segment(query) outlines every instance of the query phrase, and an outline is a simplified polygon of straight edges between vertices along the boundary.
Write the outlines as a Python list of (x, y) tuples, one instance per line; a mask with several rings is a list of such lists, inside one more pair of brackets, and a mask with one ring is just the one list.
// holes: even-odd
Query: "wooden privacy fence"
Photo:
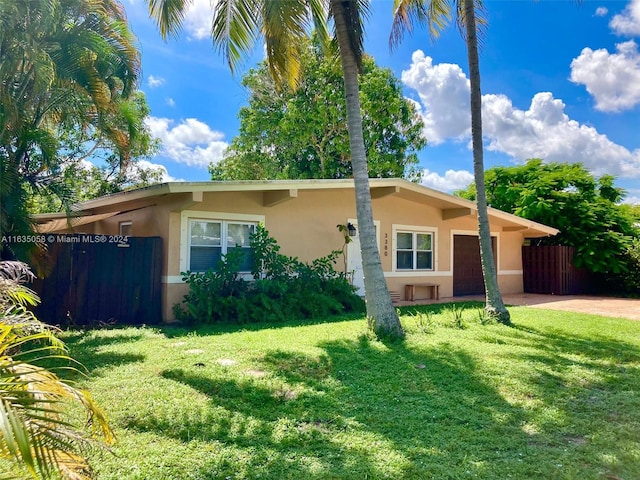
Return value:
[(53, 324), (83, 326), (94, 326), (101, 323), (154, 324), (161, 322), (161, 291), (162, 239), (158, 237), (122, 237), (103, 235), (76, 234), (72, 235), (48, 235), (47, 275), (35, 283), (34, 288), (41, 298), (41, 303), (36, 309), (36, 314), (40, 320)]
[(591, 293), (590, 276), (586, 270), (576, 268), (573, 264), (573, 259), (575, 252), (575, 248), (566, 246), (522, 246), (524, 292), (531, 293), (565, 295)]

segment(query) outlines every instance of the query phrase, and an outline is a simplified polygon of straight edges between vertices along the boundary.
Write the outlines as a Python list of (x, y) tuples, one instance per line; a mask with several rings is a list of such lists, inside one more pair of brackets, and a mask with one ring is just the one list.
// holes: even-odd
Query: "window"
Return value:
[(132, 234), (132, 222), (130, 221), (124, 221), (119, 223), (119, 235), (122, 236), (131, 236)]
[(396, 270), (433, 270), (433, 233), (411, 232), (406, 232), (398, 231), (396, 234)]
[(251, 270), (253, 252), (250, 246), (250, 235), (255, 232), (255, 224), (226, 221), (202, 220), (191, 219), (189, 223), (189, 271), (196, 272), (201, 272), (211, 269), (216, 269), (219, 262), (225, 254), (237, 247), (241, 249), (242, 254), (240, 266), (240, 272), (247, 272)]

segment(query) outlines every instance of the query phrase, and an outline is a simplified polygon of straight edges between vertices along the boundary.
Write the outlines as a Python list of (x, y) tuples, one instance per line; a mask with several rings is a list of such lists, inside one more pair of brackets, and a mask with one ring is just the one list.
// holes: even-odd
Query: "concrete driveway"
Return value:
[(521, 305), (536, 308), (575, 312), (588, 313), (611, 317), (624, 318), (640, 321), (640, 299), (635, 299), (591, 296), (575, 295), (563, 295), (520, 294), (516, 295), (505, 295), (503, 299), (507, 305)]
[[(504, 295), (503, 299), (506, 305), (528, 306), (534, 308), (594, 314), (611, 317), (624, 318), (640, 321), (640, 299), (634, 299), (607, 297), (575, 295), (548, 295), (524, 293), (520, 294)], [(463, 297), (452, 297), (442, 298), (438, 301), (430, 300), (418, 300), (414, 302), (403, 301), (397, 302), (397, 306), (404, 306), (422, 304), (469, 301), (485, 301), (485, 296), (465, 296)]]

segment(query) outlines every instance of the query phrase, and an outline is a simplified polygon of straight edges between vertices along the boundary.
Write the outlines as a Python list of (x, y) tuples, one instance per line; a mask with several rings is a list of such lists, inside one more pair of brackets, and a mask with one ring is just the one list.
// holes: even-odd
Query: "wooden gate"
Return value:
[(35, 312), (39, 319), (50, 324), (81, 326), (94, 326), (101, 323), (146, 324), (158, 324), (161, 320), (161, 291), (162, 239), (158, 237), (134, 237), (120, 238), (114, 236), (78, 234), (74, 235), (49, 235), (47, 261), (49, 268), (45, 278), (37, 281), (34, 286), (42, 301)]
[(591, 293), (593, 289), (589, 274), (586, 270), (576, 268), (573, 264), (573, 259), (575, 252), (575, 248), (566, 246), (522, 246), (524, 292), (529, 293), (568, 295)]

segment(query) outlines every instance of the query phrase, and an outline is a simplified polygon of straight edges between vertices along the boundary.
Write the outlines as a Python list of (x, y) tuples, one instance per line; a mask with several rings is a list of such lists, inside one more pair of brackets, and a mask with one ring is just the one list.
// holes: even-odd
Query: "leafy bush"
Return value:
[(333, 267), (341, 251), (335, 251), (308, 264), (279, 253), (280, 247), (263, 225), (259, 225), (251, 238), (251, 247), (253, 251), (253, 262), (251, 271), (252, 281), (247, 281), (239, 272), (241, 253), (239, 249), (229, 251), (218, 264), (217, 269), (201, 273), (186, 272), (182, 274), (184, 281), (189, 284), (189, 293), (185, 295), (183, 303), (174, 305), (174, 313), (177, 319), (192, 325), (226, 322), (242, 323), (275, 322), (293, 318), (321, 318), (346, 312), (364, 312), (364, 301), (355, 294), (355, 288), (350, 284), (343, 273), (336, 272)]
[(622, 257), (622, 262), (626, 267), (621, 273), (613, 275), (605, 275), (601, 284), (601, 286), (606, 293), (621, 294), (625, 294), (633, 296), (640, 296), (640, 238), (635, 238), (630, 241), (628, 246)]
[[(575, 266), (606, 277), (616, 278), (628, 268), (625, 252), (631, 239), (638, 237), (640, 231), (637, 225), (639, 213), (630, 206), (619, 203), (625, 192), (614, 185), (614, 176), (606, 175), (596, 178), (581, 163), (544, 162), (540, 159), (529, 159), (526, 164), (512, 167), (496, 167), (486, 170), (487, 200), (492, 207), (559, 229), (559, 233), (554, 236), (537, 239), (536, 245), (563, 245), (576, 247), (574, 261)], [(475, 185), (471, 184), (466, 190), (455, 193), (472, 201), (476, 199)]]

